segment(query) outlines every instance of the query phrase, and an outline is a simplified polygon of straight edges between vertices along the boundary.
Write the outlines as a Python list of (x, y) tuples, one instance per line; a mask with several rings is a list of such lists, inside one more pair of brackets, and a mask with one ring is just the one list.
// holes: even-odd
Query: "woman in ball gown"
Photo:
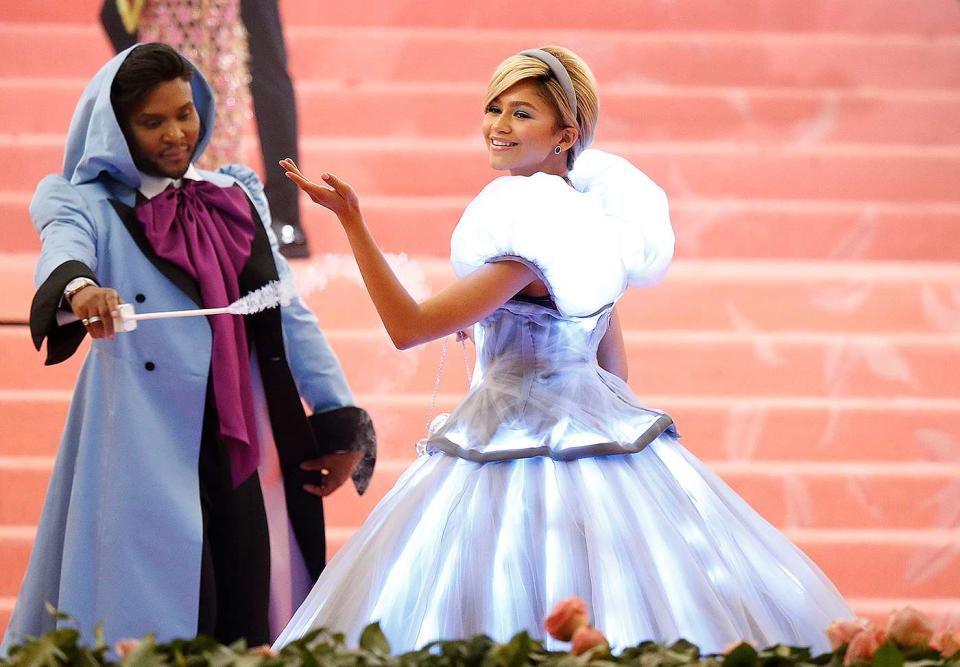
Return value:
[(674, 241), (664, 191), (623, 158), (589, 148), (599, 114), (596, 84), (587, 64), (566, 48), (546, 47), (511, 56), (499, 66), (489, 83), (482, 130), (492, 168), (510, 173), (489, 183), (467, 207), (451, 239), (451, 260), (459, 280), (422, 303), (415, 302), (396, 279), (367, 229), (354, 190), (332, 173), (311, 182), (290, 160), (280, 163), (313, 200), (336, 213), (349, 241), (369, 293), (394, 344), (403, 349), (473, 326), (478, 361), (469, 393), (443, 424), (428, 435), (425, 449), (331, 562), (276, 644), (281, 646), (320, 626), (343, 632), (354, 642), (365, 625), (378, 621), (395, 651), (413, 650), (432, 640), (462, 638), (483, 632), (502, 642), (523, 629), (543, 638), (542, 621), (556, 601), (576, 595), (587, 601), (595, 627), (602, 629), (614, 647), (685, 638), (713, 652), (738, 639), (827, 648), (824, 631), (832, 620), (852, 614), (833, 585), (808, 558), (681, 445), (671, 417), (640, 405), (626, 383), (627, 361), (616, 306), (628, 286), (652, 286), (662, 278), (672, 258)]

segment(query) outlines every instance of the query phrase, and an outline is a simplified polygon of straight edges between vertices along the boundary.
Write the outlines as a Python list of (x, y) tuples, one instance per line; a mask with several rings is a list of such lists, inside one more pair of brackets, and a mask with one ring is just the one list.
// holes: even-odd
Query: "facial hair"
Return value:
[(199, 144), (194, 145), (192, 150), (190, 159), (185, 167), (177, 174), (165, 172), (158, 163), (150, 158), (142, 152), (139, 146), (129, 146), (134, 163), (138, 170), (149, 175), (164, 178), (171, 178), (175, 180), (181, 179), (193, 162)]

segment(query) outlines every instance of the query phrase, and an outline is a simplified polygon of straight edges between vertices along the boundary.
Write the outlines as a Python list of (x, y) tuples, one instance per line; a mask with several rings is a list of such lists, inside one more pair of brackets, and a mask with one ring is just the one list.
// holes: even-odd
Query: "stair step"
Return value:
[(35, 525), (17, 525), (11, 526), (0, 526), (0, 595), (4, 598), (15, 598), (19, 591), (24, 575), (26, 571), (35, 534)]
[[(921, 333), (960, 333), (960, 265), (887, 263), (721, 262), (676, 260), (663, 283), (653, 289), (628, 290), (617, 306), (623, 326), (628, 330), (654, 331), (659, 330), (737, 331), (759, 335), (767, 332), (818, 331), (852, 334)], [(381, 321), (360, 281), (351, 255), (326, 255), (292, 264), (302, 295), (318, 316), (324, 329), (381, 328)], [(0, 282), (6, 287), (0, 298), (0, 322), (26, 322), (35, 289), (33, 284), (34, 254), (0, 255)], [(456, 279), (447, 260), (420, 257), (397, 267), (408, 288), (425, 296), (437, 293)], [(329, 280), (322, 289), (315, 289), (320, 275)], [(140, 306), (139, 311), (163, 310), (159, 304), (148, 308)], [(133, 297), (121, 288), (121, 297), (130, 301)]]
[[(292, 76), (299, 80), (335, 77), (345, 81), (386, 80), (478, 82), (480, 96), (492, 72), (503, 59), (535, 44), (560, 43), (576, 51), (590, 66), (602, 86), (611, 83), (724, 86), (859, 87), (922, 89), (955, 88), (960, 81), (960, 40), (954, 34), (935, 37), (906, 35), (877, 37), (848, 34), (722, 33), (523, 30), (432, 29), (359, 29), (328, 27), (306, 27), (287, 30)], [(456, 52), (457, 58), (437, 57)]]
[[(958, 203), (960, 196), (956, 184), (960, 179), (960, 147), (883, 147), (854, 145), (789, 148), (733, 143), (698, 143), (626, 144), (610, 143), (597, 146), (629, 158), (672, 196), (683, 199), (754, 199), (871, 200), (894, 203), (917, 202)], [(411, 139), (305, 139), (300, 145), (304, 164), (320, 165), (350, 182), (361, 196), (470, 196), (499, 174), (488, 167), (481, 140), (424, 141)], [(0, 178), (10, 190), (31, 191), (43, 176), (60, 171), (65, 135), (1, 135), (0, 140)], [(247, 151), (247, 162), (253, 164), (259, 159), (252, 147)]]
[[(960, 41), (954, 33), (942, 36), (908, 35), (809, 34), (725, 32), (640, 32), (529, 30), (485, 30), (473, 28), (357, 28), (334, 26), (290, 27), (286, 32), (292, 78), (299, 80), (336, 78), (345, 81), (388, 80), (478, 82), (478, 96), (497, 64), (510, 55), (536, 44), (561, 43), (577, 51), (590, 65), (601, 83), (652, 83), (715, 86), (870, 87), (949, 89), (960, 83)], [(95, 25), (0, 23), (0, 76), (57, 77), (89, 77), (112, 55), (100, 28)], [(64, 43), (71, 44), (71, 58), (66, 61), (59, 57)], [(33, 57), (25, 60), (17, 56), (28, 51)], [(455, 58), (438, 57), (437, 54), (458, 54)]]
[[(856, 91), (816, 93), (787, 89), (769, 93), (765, 91), (722, 89), (706, 93), (697, 88), (654, 85), (640, 88), (611, 86), (601, 89), (602, 109), (596, 141), (753, 141), (795, 144), (850, 143), (906, 144), (955, 144), (960, 142), (960, 130), (954, 120), (960, 113), (960, 99), (953, 95), (925, 94), (894, 100), (895, 92), (878, 97)], [(354, 136), (468, 137), (480, 136), (483, 91), (472, 85), (351, 86), (304, 83), (297, 88), (303, 136), (321, 136), (335, 127)], [(397, 122), (384, 123), (383, 108), (404, 109)], [(60, 131), (63, 126), (48, 124), (43, 131)], [(437, 107), (444, 109), (438, 118)]]
[(755, 30), (840, 32), (849, 31), (860, 33), (909, 31), (927, 34), (952, 34), (960, 32), (960, 13), (948, 0), (939, 0), (912, 12), (906, 7), (892, 7), (878, 0), (847, 3), (840, 7), (823, 0), (798, 5), (787, 0), (750, 0), (722, 9), (708, 0), (671, 4), (653, 2), (639, 3), (627, 0), (599, 3), (588, 11), (559, 11), (557, 3), (550, 0), (536, 0), (521, 7), (507, 0), (499, 0), (474, 6), (451, 4), (440, 6), (430, 0), (418, 0), (399, 3), (389, 0), (377, 0), (360, 6), (345, 4), (329, 9), (310, 2), (288, 2), (283, 6), (286, 25), (351, 26), (458, 26), (495, 29), (513, 25), (550, 28), (655, 31), (722, 30), (751, 31)]
[[(822, 336), (812, 334), (751, 336), (737, 333), (694, 333), (665, 331), (648, 333), (628, 332), (625, 338), (632, 383), (644, 394), (710, 394), (729, 395), (898, 397), (902, 396), (957, 397), (957, 381), (943, 372), (960, 363), (958, 339), (952, 336), (915, 338)], [(343, 334), (330, 332), (330, 340), (358, 392), (429, 391), (433, 385), (440, 344), (431, 343), (411, 355), (394, 351), (383, 333)]]
[[(898, 398), (903, 397), (956, 398), (956, 379), (943, 371), (960, 365), (960, 348), (957, 336), (939, 335), (858, 336), (829, 334), (791, 333), (754, 335), (736, 332), (707, 332), (660, 331), (654, 332), (628, 332), (625, 337), (632, 384), (644, 394), (755, 396)], [(382, 330), (331, 330), (326, 333), (355, 391), (362, 393), (404, 392), (429, 393), (433, 388), (442, 343), (438, 340), (408, 351), (395, 350)], [(0, 365), (8, 370), (3, 381), (8, 388), (37, 389), (68, 389), (74, 385), (84, 351), (55, 366), (44, 369), (42, 356), (34, 351), (25, 327), (0, 327)], [(466, 381), (458, 372), (455, 386), (460, 390)]]
[[(877, 33), (895, 33), (907, 31), (925, 34), (950, 34), (960, 31), (960, 13), (950, 0), (938, 0), (917, 5), (892, 4), (878, 0), (863, 0), (838, 4), (829, 0), (817, 0), (800, 4), (789, 0), (744, 0), (723, 9), (709, 0), (701, 0), (676, 4), (650, 2), (639, 4), (630, 0), (614, 0), (591, 6), (591, 11), (561, 11), (553, 0), (536, 0), (519, 5), (508, 0), (495, 0), (482, 5), (444, 4), (429, 0), (369, 0), (361, 4), (344, 3), (326, 6), (307, 1), (284, 0), (281, 4), (284, 24), (288, 26), (454, 27), (501, 28), (505, 25), (532, 26), (555, 29), (675, 30), (802, 31)], [(62, 5), (42, 3), (12, 3), (4, 9), (3, 21), (30, 23), (42, 22), (87, 24), (98, 20), (101, 4), (94, 0), (82, 0)]]
[[(731, 200), (687, 199), (671, 196), (671, 218), (677, 238), (676, 256), (680, 259), (781, 259), (793, 262), (799, 260), (892, 260), (960, 262), (960, 204), (926, 204), (867, 201)], [(449, 238), (470, 197), (364, 196), (363, 205), (368, 224), (385, 251), (444, 257), (449, 255)], [(39, 252), (40, 242), (26, 212), (32, 192), (0, 193), (0, 224), (5, 230), (3, 252)], [(304, 197), (302, 204), (304, 225), (314, 253), (349, 253), (349, 247), (333, 216)]]
[[(831, 263), (760, 263), (676, 261), (662, 284), (652, 289), (628, 290), (617, 306), (623, 328), (628, 331), (684, 330), (753, 332), (826, 331), (848, 334), (875, 334), (917, 332), (960, 332), (960, 272), (952, 267), (934, 265)], [(317, 313), (324, 328), (379, 328), (381, 321), (356, 273), (352, 278), (331, 279), (323, 290), (310, 292), (314, 275), (337, 275), (343, 265), (353, 269), (353, 258), (340, 255), (295, 263), (294, 269), (308, 304)], [(425, 275), (425, 290), (435, 294), (456, 279), (446, 260), (425, 260), (416, 262)], [(419, 281), (400, 273), (412, 290)], [(32, 284), (24, 284), (22, 294), (32, 296)]]
[[(960, 143), (960, 124), (952, 122), (960, 113), (960, 96), (953, 93), (922, 93), (910, 94), (863, 89), (812, 91), (791, 89), (753, 90), (652, 86), (611, 86), (603, 90), (603, 108), (597, 141), (754, 141), (790, 144), (857, 143), (936, 145)], [(483, 93), (474, 84), (382, 83), (351, 85), (327, 81), (301, 81), (297, 86), (301, 136), (322, 136), (334, 128), (347, 136), (390, 137), (471, 138), (478, 135)], [(85, 79), (53, 80), (13, 78), (0, 80), (0, 96), (18, 100), (18, 104), (0, 111), (4, 126), (25, 133), (56, 133), (65, 131), (85, 83)], [(384, 108), (404, 110), (394, 122), (384, 123)]]
[[(786, 199), (865, 199), (894, 202), (957, 202), (960, 196), (955, 185), (960, 176), (960, 148), (889, 148), (870, 146), (817, 147), (791, 149), (736, 143), (704, 144), (618, 144), (613, 142), (597, 146), (622, 155), (637, 165), (672, 196), (686, 199), (701, 198)], [(498, 174), (487, 167), (487, 157), (479, 140), (439, 142), (424, 147), (421, 141), (376, 141), (309, 139), (301, 143), (304, 160), (347, 178), (360, 194), (471, 196)], [(48, 151), (60, 155), (60, 142), (52, 149), (38, 147), (37, 164)], [(10, 174), (11, 184), (19, 182), (14, 174)], [(13, 146), (3, 152), (17, 154)]]

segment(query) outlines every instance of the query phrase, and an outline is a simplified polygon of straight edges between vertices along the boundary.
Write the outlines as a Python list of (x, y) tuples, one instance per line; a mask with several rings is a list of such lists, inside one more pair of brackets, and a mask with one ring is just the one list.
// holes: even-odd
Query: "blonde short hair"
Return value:
[(577, 156), (592, 143), (599, 114), (599, 103), (596, 81), (588, 65), (571, 50), (558, 46), (545, 46), (540, 48), (557, 58), (568, 72), (572, 82), (577, 101), (576, 118), (562, 86), (553, 75), (549, 66), (533, 56), (515, 55), (508, 58), (499, 65), (491, 77), (484, 105), (485, 108), (508, 89), (521, 81), (534, 78), (539, 82), (542, 95), (557, 111), (560, 121), (560, 127), (575, 127), (579, 133), (578, 140), (567, 153), (567, 166), (571, 169)]

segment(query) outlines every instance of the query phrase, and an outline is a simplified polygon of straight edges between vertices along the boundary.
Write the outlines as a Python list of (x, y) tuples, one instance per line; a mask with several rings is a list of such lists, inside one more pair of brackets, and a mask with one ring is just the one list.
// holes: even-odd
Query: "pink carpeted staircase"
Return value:
[[(890, 608), (909, 604), (960, 626), (960, 4), (953, 0), (916, 3), (882, 0), (750, 0), (724, 5), (709, 1), (616, 0), (449, 3), (432, 0), (371, 0), (355, 3), (281, 2), (298, 96), (305, 170), (333, 170), (358, 188), (374, 233), (387, 250), (416, 259), (405, 280), (437, 289), (453, 277), (446, 261), (450, 232), (469, 197), (491, 178), (478, 129), (486, 78), (502, 57), (544, 43), (566, 44), (588, 59), (600, 82), (602, 113), (596, 145), (629, 157), (669, 192), (677, 236), (677, 259), (663, 286), (629, 293), (620, 306), (631, 365), (630, 383), (646, 403), (673, 414), (685, 443), (818, 562), (859, 612), (880, 620)], [(71, 110), (86, 80), (111, 54), (96, 22), (99, 2), (4, 3), (0, 13), (0, 372), (0, 630), (5, 626), (22, 577), (81, 355), (57, 367), (44, 368), (25, 328), (38, 241), (26, 215), (27, 202), (39, 177), (58, 170)], [(309, 297), (361, 403), (373, 413), (382, 448), (378, 472), (366, 497), (343, 489), (326, 506), (332, 550), (341, 545), (411, 460), (429, 414), (441, 343), (406, 352), (394, 351), (357, 281), (342, 276)], [(322, 254), (348, 252), (333, 216), (306, 202), (306, 225), (316, 259), (295, 264), (302, 281), (345, 264)], [(451, 342), (437, 408), (449, 410), (467, 386), (459, 347)], [(247, 160), (259, 160), (252, 131)]]

